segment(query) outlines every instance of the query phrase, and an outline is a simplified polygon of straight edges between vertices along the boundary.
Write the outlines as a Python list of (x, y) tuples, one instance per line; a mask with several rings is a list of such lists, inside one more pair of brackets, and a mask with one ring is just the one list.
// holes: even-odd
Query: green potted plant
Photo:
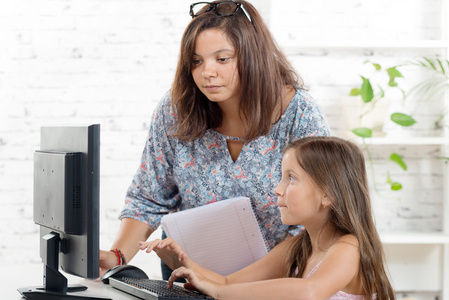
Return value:
[[(363, 143), (367, 152), (369, 162), (373, 168), (373, 163), (369, 149), (365, 141), (366, 138), (370, 138), (376, 136), (384, 136), (383, 128), (383, 124), (388, 115), (391, 99), (385, 96), (388, 90), (396, 90), (400, 92), (402, 98), (405, 99), (405, 93), (396, 80), (403, 77), (402, 73), (398, 70), (396, 66), (384, 68), (379, 64), (368, 60), (363, 64), (369, 64), (373, 67), (372, 72), (369, 76), (360, 75), (361, 79), (360, 85), (351, 90), (349, 96), (342, 99), (340, 103), (345, 110), (352, 105), (357, 106), (356, 111), (347, 112), (343, 114), (351, 132), (357, 136), (363, 138)], [(400, 126), (409, 127), (417, 122), (409, 115), (398, 112), (390, 114), (390, 120)], [(403, 170), (407, 170), (407, 166), (400, 155), (396, 153), (392, 153), (389, 157), (389, 159), (399, 165)], [(388, 172), (386, 181), (392, 190), (396, 191), (402, 189), (402, 184), (393, 180)], [(349, 119), (354, 116), (358, 119), (357, 123)], [(373, 186), (377, 189), (376, 182)]]
[[(424, 79), (416, 84), (407, 92), (406, 97), (409, 98), (417, 98), (426, 101), (439, 98), (449, 102), (449, 59), (441, 59), (437, 57), (420, 57), (407, 62), (405, 65), (412, 65), (426, 71)], [(440, 114), (434, 122), (435, 128), (440, 129), (445, 128), (443, 127), (449, 128), (449, 123), (447, 119), (447, 115), (449, 111), (449, 104), (446, 104), (445, 108)], [(447, 163), (449, 162), (449, 157), (439, 157)]]
[[(347, 125), (351, 132), (358, 136), (365, 138), (376, 136), (383, 136), (382, 128), (391, 104), (391, 99), (385, 96), (389, 90), (398, 90), (404, 99), (405, 93), (396, 80), (403, 77), (402, 73), (395, 66), (387, 68), (382, 68), (380, 64), (367, 60), (363, 64), (369, 64), (374, 68), (369, 76), (360, 75), (361, 79), (361, 84), (350, 91), (349, 96), (341, 99), (342, 107), (358, 106), (356, 114), (354, 110), (346, 114), (344, 119), (350, 122)], [(403, 113), (395, 112), (390, 115), (390, 120), (401, 126), (410, 126), (417, 123), (412, 117)], [(377, 117), (376, 121), (370, 121), (369, 118)], [(355, 118), (357, 122), (350, 121)], [(357, 124), (360, 126), (353, 126)]]
[[(406, 63), (406, 65), (411, 65), (427, 71), (425, 78), (412, 87), (407, 93), (408, 98), (414, 97), (422, 99), (426, 101), (436, 98), (443, 98), (447, 101), (448, 100), (449, 82), (449, 60), (444, 60), (437, 58), (420, 57)], [(449, 105), (447, 105), (445, 110), (443, 110), (435, 122), (435, 127), (438, 128), (449, 127), (449, 125), (445, 119), (449, 109)]]

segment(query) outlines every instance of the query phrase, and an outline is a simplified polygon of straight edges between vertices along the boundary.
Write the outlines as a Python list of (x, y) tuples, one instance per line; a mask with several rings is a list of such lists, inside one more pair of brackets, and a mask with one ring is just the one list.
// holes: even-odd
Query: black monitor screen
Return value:
[(100, 125), (96, 124), (88, 126), (41, 127), (41, 133), (40, 150), (35, 151), (34, 162), (34, 222), (40, 226), (40, 253), (44, 266), (44, 287), (38, 291), (19, 289), (22, 294), (35, 297), (37, 292), (53, 292), (65, 294), (71, 291), (67, 286), (67, 279), (57, 270), (60, 269), (67, 273), (86, 278), (97, 278), (99, 274), (99, 173)]

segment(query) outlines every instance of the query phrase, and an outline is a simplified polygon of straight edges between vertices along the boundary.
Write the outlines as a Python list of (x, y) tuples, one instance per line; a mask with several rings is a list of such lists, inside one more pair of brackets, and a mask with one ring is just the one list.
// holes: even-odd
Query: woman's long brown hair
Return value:
[(251, 140), (269, 133), (275, 111), (279, 114), (277, 118), (281, 116), (284, 109), (282, 102), (286, 85), (299, 89), (303, 88), (302, 79), (297, 75), (285, 56), (280, 50), (256, 9), (248, 2), (241, 0), (233, 2), (242, 4), (251, 17), (251, 23), (240, 8), (235, 15), (228, 17), (217, 16), (214, 11), (204, 13), (192, 19), (182, 37), (179, 60), (171, 91), (172, 105), (174, 111), (177, 116), (174, 126), (174, 136), (187, 141), (200, 137), (209, 129), (221, 127), (222, 123), (222, 112), (217, 104), (208, 100), (197, 87), (192, 76), (192, 62), (196, 39), (199, 34), (205, 30), (215, 28), (223, 31), (231, 44), (235, 47), (238, 63), (238, 71), (241, 89), (240, 111), (246, 123), (246, 129), (245, 140)]
[[(385, 258), (382, 244), (375, 226), (372, 214), (364, 157), (358, 146), (348, 141), (334, 137), (307, 137), (298, 140), (287, 146), (284, 151), (294, 150), (299, 164), (309, 175), (319, 188), (331, 198), (330, 215), (328, 221), (337, 233), (344, 234), (352, 234), (358, 239), (360, 255), (359, 276), (367, 299), (371, 299), (372, 295), (377, 293), (377, 299), (395, 299), (395, 295), (387, 275), (385, 267)], [(296, 237), (287, 259), (287, 277), (303, 277), (307, 261), (313, 250), (308, 232), (304, 231)]]

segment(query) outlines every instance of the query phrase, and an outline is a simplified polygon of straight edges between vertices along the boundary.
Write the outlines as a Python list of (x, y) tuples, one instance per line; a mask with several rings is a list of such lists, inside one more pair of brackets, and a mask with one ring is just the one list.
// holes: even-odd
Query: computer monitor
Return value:
[(41, 127), (40, 150), (35, 150), (34, 161), (34, 188), (33, 219), (36, 224), (40, 226), (40, 254), (44, 266), (42, 287), (31, 287), (17, 289), (25, 298), (35, 299), (94, 299), (94, 297), (82, 296), (70, 293), (87, 289), (82, 286), (68, 286), (67, 279), (59, 270), (60, 269), (69, 274), (91, 279), (99, 277), (99, 208), (100, 154), (100, 124), (86, 126), (70, 126)]

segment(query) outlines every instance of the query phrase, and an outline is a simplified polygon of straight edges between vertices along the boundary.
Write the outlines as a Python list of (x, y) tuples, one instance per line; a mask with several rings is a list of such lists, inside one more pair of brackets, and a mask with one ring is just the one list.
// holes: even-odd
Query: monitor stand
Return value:
[(67, 286), (67, 278), (58, 271), (59, 259), (59, 250), (61, 247), (61, 243), (60, 234), (52, 232), (43, 237), (41, 244), (41, 256), (44, 264), (43, 277), (43, 286), (39, 287), (29, 287), (19, 288), (18, 290), (20, 294), (27, 299), (33, 300), (58, 299), (63, 300), (67, 299), (90, 300), (100, 299), (105, 300), (111, 300), (113, 299), (102, 297), (94, 297), (83, 295), (68, 294), (71, 293), (80, 291), (84, 291), (88, 288), (81, 285)]

